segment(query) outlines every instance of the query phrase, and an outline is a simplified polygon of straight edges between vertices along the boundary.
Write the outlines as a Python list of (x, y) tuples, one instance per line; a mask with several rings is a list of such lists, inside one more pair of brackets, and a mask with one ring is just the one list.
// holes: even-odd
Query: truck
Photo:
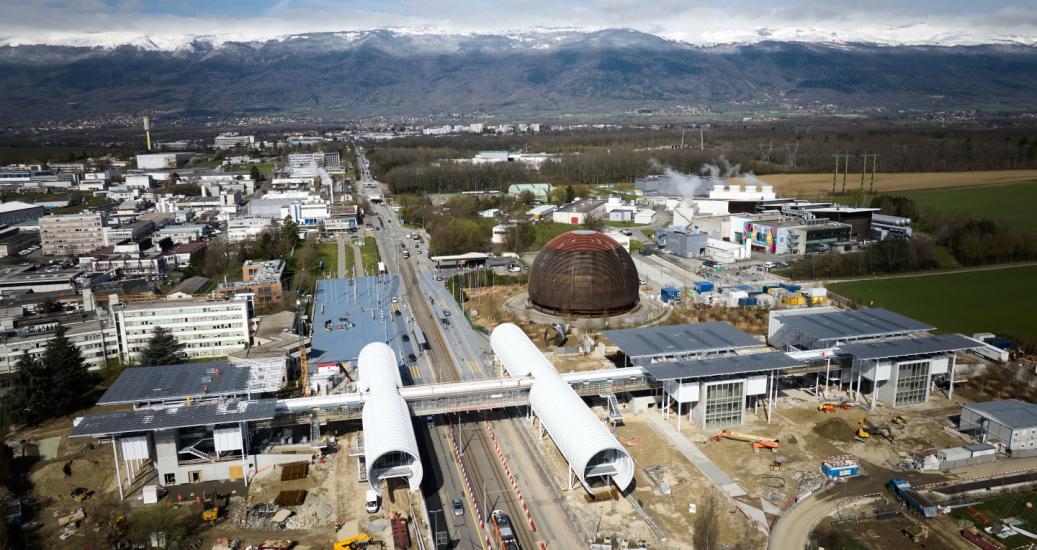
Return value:
[(922, 518), (932, 518), (936, 516), (938, 512), (937, 506), (933, 505), (930, 501), (915, 490), (908, 481), (900, 478), (892, 478), (887, 482), (886, 487), (892, 495), (902, 502), (904, 506)]
[(370, 489), (366, 491), (365, 506), (365, 511), (370, 514), (377, 513), (380, 508), (380, 495), (375, 491)]

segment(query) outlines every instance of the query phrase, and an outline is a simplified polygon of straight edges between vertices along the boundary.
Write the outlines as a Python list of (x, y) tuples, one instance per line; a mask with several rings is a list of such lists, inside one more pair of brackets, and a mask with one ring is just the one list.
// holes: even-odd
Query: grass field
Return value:
[(977, 332), (991, 332), (1017, 337), (1033, 337), (1037, 332), (1037, 296), (1032, 289), (1037, 278), (1037, 265), (1003, 269), (842, 283), (834, 283), (829, 286), (832, 291), (855, 300), (866, 306), (885, 307), (900, 313), (929, 323), (944, 332), (959, 332), (970, 334)]
[(377, 265), (380, 260), (380, 256), (376, 241), (373, 236), (364, 238), (364, 246), (360, 247), (361, 255), (361, 259), (365, 272), (369, 275), (374, 275), (378, 273), (378, 269)]
[[(1020, 492), (989, 498), (970, 507), (976, 512), (992, 523), (1005, 518), (1015, 517), (1023, 521), (1021, 528), (1032, 532), (1037, 529), (1037, 508), (1027, 508), (1026, 503), (1037, 503), (1037, 492)], [(950, 513), (951, 517), (971, 522), (977, 527), (981, 529), (987, 526), (969, 512), (968, 508), (956, 508)], [(1010, 548), (1022, 548), (1031, 540), (1021, 535), (1017, 535), (1004, 539), (999, 539)]]
[[(317, 274), (318, 278), (329, 276), (334, 277), (338, 276), (337, 271), (338, 252), (337, 247), (337, 243), (333, 242), (318, 244), (317, 255), (318, 267), (322, 260), (325, 268)], [(351, 254), (352, 250), (347, 247), (347, 266), (351, 265), (352, 259)]]
[(1029, 181), (1017, 184), (920, 191), (903, 193), (923, 207), (929, 207), (946, 212), (967, 215), (971, 217), (997, 220), (1021, 228), (1033, 230), (1037, 228), (1037, 218), (1034, 214), (1034, 209), (1037, 205), (1037, 181)]
[[(930, 189), (1012, 184), (1029, 181), (1037, 180), (1037, 170), (1001, 170), (995, 171), (942, 172), (918, 173), (876, 173), (875, 192), (884, 193)], [(759, 176), (765, 183), (774, 186), (780, 196), (800, 196), (807, 199), (832, 190), (832, 173), (808, 174), (778, 174)], [(860, 173), (855, 174), (851, 172), (847, 179), (847, 189), (860, 188)], [(842, 176), (838, 180), (838, 189), (842, 187)], [(870, 182), (870, 175), (866, 185)]]

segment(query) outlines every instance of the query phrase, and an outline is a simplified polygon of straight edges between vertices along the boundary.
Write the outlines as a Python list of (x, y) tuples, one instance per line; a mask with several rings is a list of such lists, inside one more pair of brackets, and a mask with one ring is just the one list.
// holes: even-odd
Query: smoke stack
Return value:
[(146, 148), (148, 152), (152, 152), (152, 146), (151, 142), (149, 117), (145, 116), (143, 118), (143, 124), (145, 132), (146, 138)]

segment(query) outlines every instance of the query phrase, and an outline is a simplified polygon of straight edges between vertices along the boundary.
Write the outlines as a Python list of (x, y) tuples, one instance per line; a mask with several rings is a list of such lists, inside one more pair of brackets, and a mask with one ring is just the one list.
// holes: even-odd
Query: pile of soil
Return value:
[(839, 417), (832, 417), (814, 426), (812, 431), (816, 434), (831, 441), (848, 441), (852, 440), (854, 432), (854, 427), (844, 419)]

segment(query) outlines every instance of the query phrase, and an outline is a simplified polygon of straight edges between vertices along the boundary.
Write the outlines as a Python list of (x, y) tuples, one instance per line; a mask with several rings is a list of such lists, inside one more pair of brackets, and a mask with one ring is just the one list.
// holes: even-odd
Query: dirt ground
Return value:
[(467, 307), (473, 309), (472, 323), (492, 331), (498, 324), (515, 321), (512, 316), (505, 311), (503, 306), (508, 299), (525, 290), (525, 285), (504, 285), (475, 289), (466, 289), (465, 293), (468, 297)]
[[(903, 191), (939, 188), (993, 185), (1013, 183), (1037, 179), (1037, 170), (999, 170), (994, 171), (943, 172), (929, 173), (877, 173), (875, 179), (875, 188), (877, 192)], [(818, 173), (816, 174), (775, 174), (761, 177), (766, 183), (774, 186), (780, 196), (811, 196), (830, 191), (832, 186), (832, 173)], [(847, 177), (847, 189), (858, 189), (860, 184), (860, 174), (851, 173)], [(842, 179), (841, 174), (837, 183), (837, 188), (841, 189)], [(870, 185), (870, 175), (865, 185)]]
[[(635, 460), (635, 474), (633, 498), (638, 501), (662, 532), (664, 542), (641, 516), (630, 501), (621, 496), (608, 500), (592, 502), (583, 488), (579, 487), (562, 494), (566, 504), (579, 519), (580, 523), (599, 535), (631, 540), (644, 539), (649, 542), (649, 546), (691, 550), (695, 513), (690, 512), (690, 505), (704, 506), (712, 487), (710, 483), (696, 468), (644, 423), (643, 419), (635, 415), (627, 415), (624, 423), (616, 428), (615, 434)], [(716, 492), (720, 512), (720, 540), (722, 544), (732, 545), (752, 539), (749, 547), (758, 547), (763, 535), (740, 513), (728, 508), (723, 498)], [(563, 487), (566, 482), (567, 468), (564, 458), (548, 437), (536, 443), (549, 471)], [(670, 495), (664, 495), (655, 481), (647, 474), (646, 469), (669, 485)]]
[[(763, 407), (755, 414), (748, 412), (745, 425), (734, 427), (735, 431), (776, 438), (781, 444), (775, 453), (764, 450), (755, 453), (747, 442), (726, 439), (713, 443), (708, 439), (716, 433), (708, 433), (685, 418), (680, 430), (691, 440), (698, 443), (701, 450), (745, 489), (751, 497), (758, 497), (780, 506), (793, 496), (823, 481), (820, 472), (821, 462), (828, 457), (848, 454), (859, 458), (865, 475), (849, 482), (874, 484), (878, 488), (888, 478), (887, 474), (912, 455), (931, 452), (937, 449), (962, 445), (963, 441), (947, 433), (943, 428), (952, 425), (949, 416), (957, 414), (959, 408), (935, 393), (928, 404), (899, 409), (880, 406), (874, 412), (857, 407), (828, 414), (817, 410), (818, 400), (801, 389), (791, 389), (784, 392), (769, 424)], [(871, 426), (889, 424), (894, 439), (893, 443), (875, 434), (863, 442), (853, 439), (862, 418)], [(890, 418), (897, 415), (904, 416), (908, 423), (903, 426), (892, 425)]]

